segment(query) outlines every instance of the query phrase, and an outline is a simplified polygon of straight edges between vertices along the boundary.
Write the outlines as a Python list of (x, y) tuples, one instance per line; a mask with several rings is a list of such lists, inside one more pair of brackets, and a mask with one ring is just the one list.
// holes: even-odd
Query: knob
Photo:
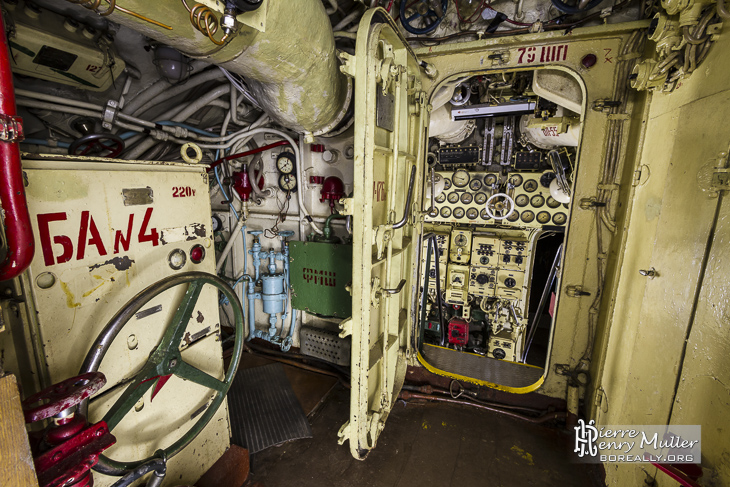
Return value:
[(247, 233), (254, 236), (258, 236), (264, 233), (260, 230), (251, 230), (253, 231), (248, 231)]
[(279, 231), (278, 234), (281, 237), (285, 239), (293, 236), (294, 235), (294, 231), (289, 230), (285, 230), (283, 231)]
[(516, 284), (516, 280), (513, 278), (507, 278), (505, 281), (505, 286), (509, 288), (513, 288)]
[(478, 284), (483, 285), (489, 282), (489, 276), (486, 274), (481, 274), (477, 276), (476, 280)]

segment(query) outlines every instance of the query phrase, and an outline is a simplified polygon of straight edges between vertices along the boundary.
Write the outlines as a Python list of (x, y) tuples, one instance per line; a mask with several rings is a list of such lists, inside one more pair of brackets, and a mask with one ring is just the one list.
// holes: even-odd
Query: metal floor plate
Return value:
[(424, 344), (422, 354), (429, 364), (443, 371), (479, 380), (513, 388), (521, 388), (535, 384), (543, 374), (543, 369), (537, 367), (489, 358), (469, 353), (465, 353), (433, 345)]
[(232, 434), (232, 443), (247, 448), (251, 454), (282, 443), (296, 439), (312, 437), (311, 427), (303, 410), (293, 391), (282, 366), (278, 363), (264, 366), (239, 370), (228, 393), (228, 401)]

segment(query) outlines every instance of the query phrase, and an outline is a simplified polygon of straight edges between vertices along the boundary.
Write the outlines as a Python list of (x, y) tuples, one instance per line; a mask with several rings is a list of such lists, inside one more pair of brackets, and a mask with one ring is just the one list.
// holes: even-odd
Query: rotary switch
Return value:
[(476, 278), (476, 282), (480, 285), (484, 285), (488, 283), (489, 281), (489, 276), (486, 274), (479, 274)]

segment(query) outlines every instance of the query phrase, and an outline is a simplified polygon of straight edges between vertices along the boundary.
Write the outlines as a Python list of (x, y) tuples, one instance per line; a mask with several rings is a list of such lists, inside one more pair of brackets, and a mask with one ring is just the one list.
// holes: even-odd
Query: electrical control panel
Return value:
[[(436, 290), (436, 266), (438, 261), (438, 272), (440, 289), (445, 289), (445, 282), (447, 271), (448, 254), (450, 239), (450, 234), (443, 232), (433, 232), (436, 240), (436, 249), (432, 250), (430, 258), (429, 279), (429, 289)], [(428, 241), (424, 239), (421, 260), (423, 269), (426, 266), (428, 249)]]

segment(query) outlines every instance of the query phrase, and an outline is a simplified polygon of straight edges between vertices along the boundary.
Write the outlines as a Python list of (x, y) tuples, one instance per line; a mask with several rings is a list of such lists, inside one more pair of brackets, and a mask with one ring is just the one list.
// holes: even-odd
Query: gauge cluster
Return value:
[[(426, 222), (474, 224), (481, 225), (496, 225), (529, 228), (535, 228), (551, 226), (566, 226), (568, 219), (569, 204), (557, 201), (551, 194), (550, 185), (555, 177), (551, 171), (510, 173), (504, 177), (499, 173), (470, 171), (462, 168), (454, 171), (440, 171), (436, 173), (444, 182), (443, 192), (437, 193), (434, 202), (435, 212), (426, 214)], [(497, 195), (509, 195), (509, 199)]]

